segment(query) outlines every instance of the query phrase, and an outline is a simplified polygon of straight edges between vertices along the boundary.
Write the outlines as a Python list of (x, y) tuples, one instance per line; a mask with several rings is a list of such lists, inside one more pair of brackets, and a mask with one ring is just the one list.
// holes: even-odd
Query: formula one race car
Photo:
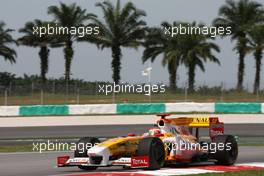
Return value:
[[(138, 136), (131, 134), (124, 137), (119, 137), (100, 142), (97, 138), (91, 137), (84, 137), (79, 140), (78, 144), (85, 144), (86, 147), (83, 151), (77, 148), (74, 154), (74, 158), (70, 158), (69, 156), (61, 156), (57, 158), (57, 166), (62, 167), (77, 166), (81, 169), (88, 170), (94, 170), (98, 167), (115, 166), (121, 166), (133, 168), (141, 168), (154, 170), (159, 169), (164, 166), (179, 163), (186, 163), (208, 161), (212, 161), (219, 165), (231, 165), (235, 163), (238, 153), (238, 146), (235, 138), (231, 135), (224, 135), (224, 126), (217, 117), (192, 117), (166, 118), (167, 114), (161, 114), (155, 128), (152, 128), (147, 132), (142, 135)], [(201, 140), (199, 134), (199, 128), (209, 128), (209, 135), (208, 140)]]

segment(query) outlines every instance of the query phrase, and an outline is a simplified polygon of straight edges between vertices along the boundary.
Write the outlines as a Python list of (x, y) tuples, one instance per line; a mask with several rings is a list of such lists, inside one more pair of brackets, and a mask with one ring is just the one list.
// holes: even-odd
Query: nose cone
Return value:
[(110, 153), (108, 149), (109, 148), (99, 146), (95, 146), (91, 148), (88, 151), (88, 155), (89, 157), (98, 156), (102, 156), (102, 161), (100, 165), (108, 165), (110, 154)]
[(95, 146), (91, 148), (88, 150), (88, 155), (90, 156), (97, 155), (101, 155), (102, 156), (106, 153), (108, 153), (108, 149), (105, 147)]

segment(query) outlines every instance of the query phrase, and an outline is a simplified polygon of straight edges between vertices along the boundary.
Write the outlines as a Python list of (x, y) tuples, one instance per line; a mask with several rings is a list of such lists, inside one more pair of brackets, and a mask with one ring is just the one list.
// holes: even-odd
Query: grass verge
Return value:
[(32, 144), (25, 144), (21, 145), (22, 144), (18, 145), (10, 145), (0, 146), (0, 153), (4, 153), (15, 152), (31, 152), (33, 148), (32, 149)]

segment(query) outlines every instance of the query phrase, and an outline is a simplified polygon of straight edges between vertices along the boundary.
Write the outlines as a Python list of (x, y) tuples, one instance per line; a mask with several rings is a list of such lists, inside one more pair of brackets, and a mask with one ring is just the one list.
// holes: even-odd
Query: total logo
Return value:
[(135, 156), (137, 157), (132, 157), (131, 160), (131, 167), (134, 168), (139, 168), (148, 167), (149, 165), (149, 157), (147, 156)]

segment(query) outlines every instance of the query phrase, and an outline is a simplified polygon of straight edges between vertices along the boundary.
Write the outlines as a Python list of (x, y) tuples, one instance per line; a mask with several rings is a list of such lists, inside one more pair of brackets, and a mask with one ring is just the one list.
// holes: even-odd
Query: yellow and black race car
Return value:
[[(115, 165), (134, 168), (159, 169), (165, 165), (169, 165), (177, 163), (186, 163), (208, 161), (212, 161), (219, 165), (231, 165), (235, 163), (238, 153), (238, 146), (235, 138), (231, 135), (224, 135), (224, 124), (220, 122), (217, 117), (189, 117), (165, 118), (170, 114), (161, 114), (154, 128), (152, 128), (142, 135), (138, 135), (130, 134), (125, 137), (120, 137), (114, 138), (101, 142), (96, 138), (92, 137), (85, 137), (80, 139), (78, 143), (86, 146), (84, 150), (80, 150), (77, 148), (74, 154), (74, 158), (70, 158), (69, 156), (59, 156), (57, 159), (57, 166), (62, 167), (77, 166), (81, 169), (88, 170), (94, 170), (98, 167), (117, 166)], [(209, 140), (201, 140), (199, 136), (199, 129), (208, 127)]]

